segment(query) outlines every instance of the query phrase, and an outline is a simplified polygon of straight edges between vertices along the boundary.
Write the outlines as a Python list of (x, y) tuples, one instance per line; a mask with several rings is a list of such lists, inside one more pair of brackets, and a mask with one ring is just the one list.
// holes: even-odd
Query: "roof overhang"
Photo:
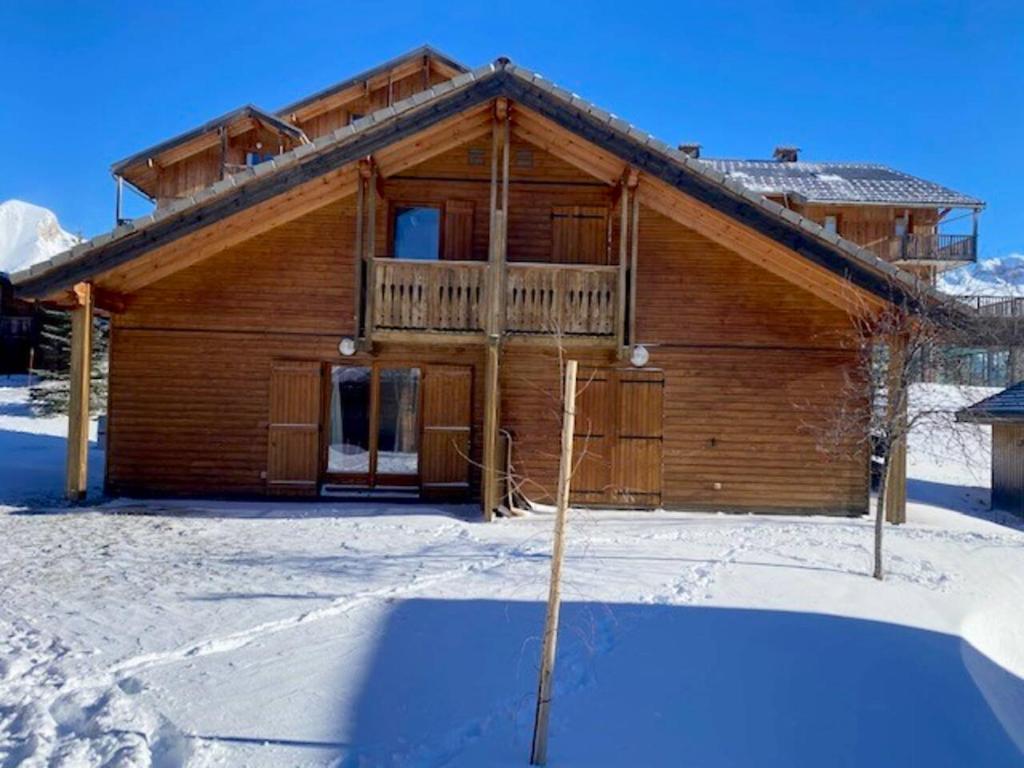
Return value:
[[(185, 238), (198, 238), (213, 225), (286, 194), (294, 198), (307, 185), (321, 189), (333, 179), (340, 195), (346, 190), (345, 174), (353, 175), (356, 162), (444, 124), (501, 96), (518, 106), (640, 172), (651, 184), (642, 184), (643, 200), (669, 214), (680, 212), (698, 217), (710, 212), (726, 223), (725, 241), (744, 232), (756, 232), (758, 256), (777, 250), (845, 286), (851, 286), (879, 304), (898, 300), (911, 305), (928, 292), (916, 278), (795, 213), (749, 190), (599, 108), (523, 69), (501, 60), (495, 64), (465, 73), (269, 161), (231, 176), (194, 195), (88, 242), (11, 278), (20, 296), (53, 299), (80, 281), (94, 279)], [(240, 238), (254, 234), (240, 226)], [(701, 208), (686, 208), (687, 201), (695, 201)], [(288, 208), (277, 202), (275, 210)]]

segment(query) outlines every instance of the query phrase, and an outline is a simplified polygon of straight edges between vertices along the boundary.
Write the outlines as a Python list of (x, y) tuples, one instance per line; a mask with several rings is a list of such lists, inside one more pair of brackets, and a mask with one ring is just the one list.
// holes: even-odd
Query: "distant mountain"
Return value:
[(0, 204), (0, 274), (10, 274), (33, 265), (70, 248), (79, 242), (78, 238), (61, 228), (55, 214), (48, 209), (18, 200), (12, 199)]
[(1024, 253), (1014, 253), (1006, 256), (989, 258), (942, 274), (938, 279), (938, 288), (944, 292), (957, 295), (979, 295), (1024, 296)]

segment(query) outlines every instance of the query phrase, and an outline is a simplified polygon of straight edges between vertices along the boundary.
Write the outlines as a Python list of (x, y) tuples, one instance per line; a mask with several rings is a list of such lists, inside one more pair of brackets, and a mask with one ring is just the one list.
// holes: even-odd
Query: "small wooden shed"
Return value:
[(1024, 381), (957, 412), (957, 420), (961, 422), (990, 424), (992, 428), (991, 477), (991, 508), (1009, 511), (1024, 516)]

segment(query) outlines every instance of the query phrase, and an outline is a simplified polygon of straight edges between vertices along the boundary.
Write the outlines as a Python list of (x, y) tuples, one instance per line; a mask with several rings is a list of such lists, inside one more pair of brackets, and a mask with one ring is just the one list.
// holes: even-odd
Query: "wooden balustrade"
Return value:
[(487, 263), (479, 262), (398, 260), (390, 258), (375, 259), (375, 293), (373, 305), (374, 327), (384, 330), (451, 331), (472, 332), (483, 331)]
[[(483, 332), (487, 301), (487, 262), (419, 261), (378, 258), (374, 264), (373, 326), (382, 331)], [(528, 263), (507, 264), (504, 330), (517, 334), (547, 334), (615, 338), (618, 320), (617, 315), (619, 270), (617, 266)]]
[(507, 266), (506, 329), (511, 332), (598, 336), (614, 336), (616, 332), (618, 294), (617, 290), (618, 266), (613, 266), (512, 263)]

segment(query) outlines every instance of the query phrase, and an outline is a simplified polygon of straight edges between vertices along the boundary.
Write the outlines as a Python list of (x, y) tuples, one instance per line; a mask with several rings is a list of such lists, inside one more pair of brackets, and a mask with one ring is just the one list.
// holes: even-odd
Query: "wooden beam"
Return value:
[(370, 175), (367, 181), (367, 220), (365, 241), (366, 249), (366, 276), (367, 283), (365, 307), (366, 316), (365, 320), (366, 338), (372, 342), (375, 322), (376, 269), (375, 265), (376, 261), (377, 199), (377, 166), (371, 157), (370, 164)]
[(363, 289), (365, 276), (364, 232), (365, 216), (365, 196), (366, 182), (363, 171), (363, 164), (360, 164), (360, 173), (357, 181), (356, 222), (354, 253), (355, 282), (353, 288), (353, 325), (355, 338), (358, 340), (363, 338)]
[(634, 185), (632, 191), (632, 206), (630, 232), (629, 298), (628, 336), (627, 344), (632, 345), (636, 343), (638, 336), (637, 321), (638, 274), (640, 219), (640, 190), (638, 185)]
[(74, 288), (79, 303), (71, 312), (72, 327), (71, 331), (70, 392), (69, 400), (65, 492), (68, 500), (79, 501), (85, 497), (88, 485), (88, 448), (90, 413), (89, 403), (90, 397), (93, 310), (94, 304), (92, 284), (80, 283)]
[(627, 261), (629, 257), (628, 243), (629, 221), (629, 198), (628, 177), (624, 174), (620, 187), (619, 203), (620, 211), (618, 261), (618, 303), (616, 323), (616, 343), (621, 355), (625, 356), (626, 344), (627, 278)]
[(492, 138), (490, 194), (490, 215), (486, 334), (487, 346), (485, 365), (485, 384), (483, 450), (483, 511), (485, 519), (491, 520), (500, 502), (500, 483), (498, 462), (501, 400), (499, 370), (504, 322), (502, 316), (505, 282), (504, 278), (507, 241), (506, 223), (508, 199), (510, 133), (508, 104), (503, 98), (495, 102), (491, 133)]

